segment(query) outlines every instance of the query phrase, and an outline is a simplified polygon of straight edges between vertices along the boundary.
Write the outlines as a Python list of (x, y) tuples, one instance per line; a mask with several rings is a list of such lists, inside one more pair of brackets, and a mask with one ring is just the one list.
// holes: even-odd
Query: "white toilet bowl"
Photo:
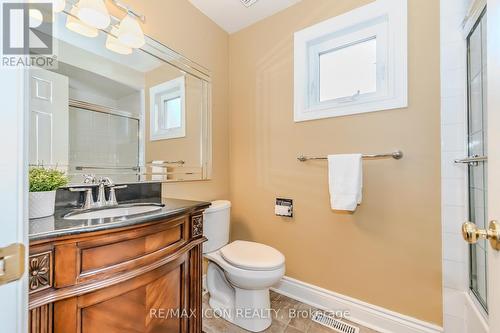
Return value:
[(271, 325), (272, 319), (272, 314), (270, 306), (269, 288), (281, 280), (285, 272), (284, 256), (278, 251), (268, 246), (257, 243), (241, 241), (235, 241), (217, 251), (204, 255), (209, 261), (207, 276), (207, 287), (210, 294), (209, 305), (223, 318), (243, 328), (253, 332), (263, 331)]
[(272, 319), (272, 314), (270, 306), (269, 288), (280, 280), (285, 272), (285, 258), (279, 251), (267, 245), (244, 241), (235, 241), (228, 244), (229, 240), (230, 209), (231, 204), (228, 200), (214, 201), (204, 214), (204, 234), (208, 240), (203, 246), (204, 257), (209, 261), (207, 276), (207, 288), (210, 295), (209, 304), (215, 310), (215, 314), (247, 330), (254, 332), (263, 331), (271, 325)]

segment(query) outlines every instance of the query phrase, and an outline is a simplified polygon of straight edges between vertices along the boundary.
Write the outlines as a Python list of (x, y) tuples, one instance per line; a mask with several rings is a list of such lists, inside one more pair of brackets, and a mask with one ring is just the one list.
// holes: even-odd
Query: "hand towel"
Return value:
[(339, 155), (328, 155), (328, 165), (329, 185), (331, 208), (335, 210), (351, 211), (352, 212), (356, 210), (358, 204), (360, 204), (362, 199), (362, 154), (341, 154)]
[(152, 175), (151, 180), (156, 181), (162, 181), (166, 180), (166, 167), (164, 167), (164, 161), (160, 160), (155, 160), (150, 164), (155, 165), (159, 165), (157, 166), (153, 166), (151, 167), (151, 171)]

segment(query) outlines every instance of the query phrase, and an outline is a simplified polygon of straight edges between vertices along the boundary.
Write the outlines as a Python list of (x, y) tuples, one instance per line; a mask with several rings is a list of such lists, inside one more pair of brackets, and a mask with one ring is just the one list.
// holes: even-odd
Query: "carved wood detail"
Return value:
[(196, 237), (204, 235), (203, 234), (203, 215), (197, 215), (192, 217), (192, 237)]
[(52, 333), (52, 324), (53, 304), (47, 304), (40, 307), (31, 310), (29, 314), (29, 331), (32, 333)]
[(29, 256), (29, 285), (30, 293), (43, 290), (52, 287), (52, 252), (45, 252), (43, 253), (35, 254)]
[(191, 275), (190, 283), (191, 283), (190, 287), (191, 293), (187, 296), (189, 296), (189, 307), (194, 313), (194, 317), (190, 321), (189, 333), (197, 333), (202, 331), (202, 292), (203, 294), (202, 285), (202, 243), (193, 249), (190, 253), (191, 258), (190, 263), (190, 277)]

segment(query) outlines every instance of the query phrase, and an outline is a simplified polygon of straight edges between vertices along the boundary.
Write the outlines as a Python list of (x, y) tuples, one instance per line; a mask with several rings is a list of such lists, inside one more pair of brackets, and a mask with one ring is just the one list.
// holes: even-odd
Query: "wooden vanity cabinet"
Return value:
[(203, 223), (202, 210), (159, 221), (128, 227), (33, 242), (30, 246), (29, 268), (30, 272), (30, 333), (138, 333), (201, 332), (202, 259)]

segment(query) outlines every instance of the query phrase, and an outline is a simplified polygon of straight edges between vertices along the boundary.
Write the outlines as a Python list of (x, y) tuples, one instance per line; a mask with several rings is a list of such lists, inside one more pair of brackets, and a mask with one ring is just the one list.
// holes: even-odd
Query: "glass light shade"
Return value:
[[(83, 22), (77, 18), (70, 15), (68, 15), (67, 18), (66, 24), (66, 28), (81, 35), (88, 37), (97, 37), (98, 35), (98, 30), (95, 28), (87, 25)], [(76, 16), (78, 12), (78, 10), (75, 6), (72, 10), (71, 8), (71, 14)]]
[(140, 48), (145, 44), (145, 40), (143, 32), (137, 20), (129, 15), (126, 15), (120, 23), (118, 31), (118, 39), (122, 44), (132, 48)]
[(66, 3), (66, 1), (64, 0), (53, 0), (53, 11), (57, 13), (61, 12), (65, 9)]
[(103, 0), (80, 0), (77, 6), (79, 8), (78, 15), (81, 21), (92, 27), (99, 29), (104, 29), (108, 27), (110, 23), (111, 19), (105, 4), (104, 4)]
[[(119, 54), (127, 55), (132, 53), (133, 49), (129, 47), (124, 45), (116, 38), (111, 35), (108, 35), (106, 42), (106, 48), (110, 50)], [(117, 33), (117, 29), (113, 27), (111, 30), (111, 34), (115, 35), (116, 37)]]

